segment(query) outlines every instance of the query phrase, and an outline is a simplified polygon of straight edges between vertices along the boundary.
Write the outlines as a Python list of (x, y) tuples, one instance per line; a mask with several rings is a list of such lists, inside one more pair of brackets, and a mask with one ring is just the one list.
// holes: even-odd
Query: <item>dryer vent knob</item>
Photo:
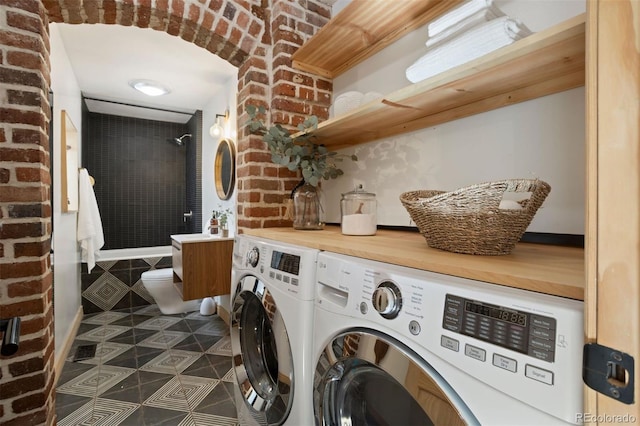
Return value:
[(396, 284), (390, 281), (383, 281), (375, 290), (372, 297), (372, 302), (375, 310), (383, 317), (387, 319), (392, 319), (398, 316), (402, 306), (402, 299), (400, 290)]

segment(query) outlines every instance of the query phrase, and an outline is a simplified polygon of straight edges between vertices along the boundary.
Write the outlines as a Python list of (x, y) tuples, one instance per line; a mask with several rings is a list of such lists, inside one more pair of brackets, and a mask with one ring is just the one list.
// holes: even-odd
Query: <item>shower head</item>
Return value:
[(187, 137), (191, 138), (193, 136), (190, 134), (183, 134), (182, 136), (178, 138), (174, 138), (170, 140), (172, 142), (178, 145), (178, 146), (182, 146), (186, 143), (183, 139)]

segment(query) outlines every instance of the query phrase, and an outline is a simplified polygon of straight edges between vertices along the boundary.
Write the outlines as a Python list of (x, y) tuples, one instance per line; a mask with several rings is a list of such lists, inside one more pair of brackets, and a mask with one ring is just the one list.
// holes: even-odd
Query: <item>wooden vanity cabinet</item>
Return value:
[(215, 238), (199, 241), (180, 241), (172, 236), (172, 256), (174, 276), (174, 284), (181, 293), (184, 301), (229, 294), (230, 290), (233, 246), (233, 239), (222, 239)]

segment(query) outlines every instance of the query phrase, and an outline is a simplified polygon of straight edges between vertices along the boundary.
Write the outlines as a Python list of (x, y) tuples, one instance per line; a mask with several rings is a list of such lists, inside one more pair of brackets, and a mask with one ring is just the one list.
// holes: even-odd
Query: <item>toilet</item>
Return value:
[(183, 301), (180, 294), (173, 284), (173, 268), (164, 268), (149, 271), (142, 273), (141, 278), (143, 285), (155, 301), (161, 312), (166, 315), (197, 311), (200, 307), (201, 299), (187, 301)]

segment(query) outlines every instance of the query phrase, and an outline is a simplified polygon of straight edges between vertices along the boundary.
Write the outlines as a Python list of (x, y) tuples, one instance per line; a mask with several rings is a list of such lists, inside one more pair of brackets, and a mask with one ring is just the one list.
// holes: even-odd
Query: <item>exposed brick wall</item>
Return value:
[(298, 174), (272, 164), (270, 155), (260, 137), (248, 135), (245, 128), (248, 117), (245, 112), (246, 104), (261, 105), (268, 109), (267, 123), (278, 123), (293, 129), (309, 115), (316, 115), (321, 121), (327, 119), (332, 93), (332, 82), (324, 78), (296, 70), (292, 66), (291, 56), (299, 47), (328, 21), (331, 15), (331, 8), (319, 1), (307, 0), (294, 1), (286, 0), (272, 0), (270, 9), (265, 11), (269, 24), (262, 40), (263, 44), (239, 70), (238, 99), (238, 195), (238, 228), (255, 228), (291, 225), (290, 221), (284, 219), (286, 200), (300, 179)]
[(0, 422), (4, 425), (48, 424), (55, 423), (54, 396), (52, 391), (54, 380), (54, 344), (51, 266), (49, 260), (51, 218), (48, 132), (49, 110), (47, 96), (49, 89), (49, 44), (47, 15), (42, 3), (35, 0), (1, 0), (0, 5), (0, 22), (6, 23), (0, 30), (0, 162), (0, 319), (18, 316), (22, 319), (20, 344), (18, 353), (0, 360)]
[(269, 111), (268, 121), (294, 127), (308, 115), (315, 114), (322, 120), (327, 118), (332, 88), (331, 81), (293, 70), (290, 56), (301, 44), (325, 24), (330, 16), (330, 8), (320, 0), (102, 0), (69, 1), (64, 0), (0, 0), (0, 119), (0, 301), (0, 319), (18, 315), (23, 318), (20, 351), (0, 362), (0, 423), (4, 425), (55, 424), (53, 355), (54, 347), (51, 267), (48, 254), (51, 234), (51, 216), (48, 136), (49, 108), (47, 97), (50, 81), (48, 22), (117, 24), (149, 28), (175, 35), (206, 49), (238, 67), (238, 216), (240, 228), (266, 227), (286, 224), (282, 202), (298, 181), (297, 175), (272, 164), (266, 147), (260, 138), (246, 133), (246, 105), (264, 105)]

